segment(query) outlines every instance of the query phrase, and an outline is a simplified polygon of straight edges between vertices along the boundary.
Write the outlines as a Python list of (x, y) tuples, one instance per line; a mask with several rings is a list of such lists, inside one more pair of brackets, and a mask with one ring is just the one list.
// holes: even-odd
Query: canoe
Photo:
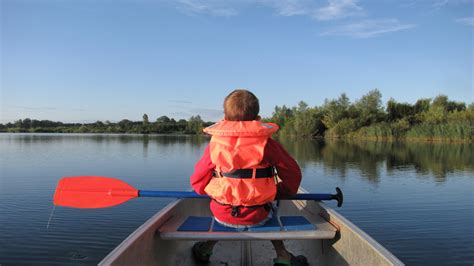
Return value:
[[(308, 259), (310, 265), (404, 265), (401, 261), (371, 237), (334, 210), (323, 203), (315, 201), (293, 200), (281, 201), (278, 210), (278, 229), (233, 232), (219, 231), (215, 227), (209, 208), (209, 199), (180, 199), (171, 203), (148, 220), (129, 236), (101, 261), (99, 265), (196, 265), (193, 260), (191, 248), (196, 241), (210, 239), (220, 240), (215, 247), (209, 265), (272, 265), (272, 259), (276, 256), (269, 239), (283, 239), (288, 250), (296, 255), (305, 255)], [(298, 223), (285, 225), (281, 222), (288, 217), (292, 217), (299, 221), (304, 220), (308, 224), (298, 227)], [(211, 224), (203, 230), (184, 228), (186, 224), (199, 227), (202, 220), (209, 220)]]

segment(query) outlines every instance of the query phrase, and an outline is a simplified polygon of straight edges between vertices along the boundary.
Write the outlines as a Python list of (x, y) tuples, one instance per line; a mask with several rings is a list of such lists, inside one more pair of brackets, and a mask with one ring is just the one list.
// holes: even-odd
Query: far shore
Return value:
[[(332, 136), (330, 137), (317, 136), (308, 140), (323, 141), (340, 141), (355, 142), (360, 141), (383, 142), (412, 142), (454, 144), (470, 144), (474, 143), (474, 140), (453, 139), (447, 138), (439, 138), (417, 137), (394, 138), (386, 137), (387, 138), (373, 137), (336, 137)], [(98, 135), (109, 136), (136, 136), (140, 137), (153, 136), (208, 136), (204, 134), (188, 133), (180, 132), (158, 133), (131, 133), (109, 132), (51, 132), (43, 131), (45, 132), (36, 131), (32, 132), (28, 131), (14, 131), (8, 132), (4, 131), (0, 131), (0, 134), (14, 134), (37, 135), (75, 135), (94, 136)], [(277, 134), (275, 138), (282, 138), (299, 139), (299, 136), (283, 136)]]

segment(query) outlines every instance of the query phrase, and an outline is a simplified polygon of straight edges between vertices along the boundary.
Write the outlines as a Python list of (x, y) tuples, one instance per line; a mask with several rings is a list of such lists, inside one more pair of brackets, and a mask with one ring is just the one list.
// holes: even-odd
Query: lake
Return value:
[[(53, 208), (52, 197), (58, 180), (64, 176), (98, 175), (118, 178), (140, 189), (149, 190), (190, 190), (189, 178), (209, 139), (203, 136), (162, 136), (63, 134), (0, 134), (0, 189), (0, 265), (27, 264), (96, 264), (135, 229), (168, 203), (172, 199), (142, 198), (133, 200), (112, 208), (83, 210), (60, 207)], [(281, 139), (280, 141), (299, 163), (303, 173), (302, 186), (308, 191), (318, 193), (332, 193), (337, 185), (344, 191), (345, 202), (342, 208), (337, 208), (332, 201), (328, 204), (369, 234), (408, 265), (473, 265), (474, 258), (474, 144), (466, 144), (327, 141)]]

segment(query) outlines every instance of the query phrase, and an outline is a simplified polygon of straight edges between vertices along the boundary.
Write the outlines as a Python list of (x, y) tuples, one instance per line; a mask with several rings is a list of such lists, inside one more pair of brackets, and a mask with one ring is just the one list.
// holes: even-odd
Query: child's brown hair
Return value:
[(259, 110), (259, 102), (257, 97), (251, 92), (247, 90), (237, 89), (232, 92), (225, 98), (224, 103), (224, 114), (226, 120), (235, 121), (247, 121), (256, 120), (258, 116)]

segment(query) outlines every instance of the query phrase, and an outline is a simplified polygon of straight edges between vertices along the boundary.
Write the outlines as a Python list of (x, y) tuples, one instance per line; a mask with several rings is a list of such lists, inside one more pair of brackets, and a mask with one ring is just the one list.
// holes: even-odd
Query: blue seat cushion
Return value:
[[(289, 231), (314, 230), (316, 229), (316, 226), (310, 223), (305, 217), (301, 216), (275, 216), (265, 224), (261, 226), (247, 228), (234, 228), (225, 226), (215, 221), (212, 223), (213, 219), (212, 217), (190, 216), (178, 227), (177, 231), (185, 231), (204, 232), (208, 232), (212, 224), (212, 232), (240, 232), (244, 231), (255, 232), (268, 232)], [(279, 219), (281, 222), (281, 227), (280, 224)]]
[(316, 228), (316, 226), (310, 223), (305, 217), (301, 216), (280, 216), (280, 220), (282, 224), (283, 228), (283, 230), (288, 231), (313, 230), (317, 229)]
[(177, 230), (178, 231), (192, 231), (205, 232), (209, 231), (210, 226), (212, 221), (212, 217), (207, 217), (189, 216)]

